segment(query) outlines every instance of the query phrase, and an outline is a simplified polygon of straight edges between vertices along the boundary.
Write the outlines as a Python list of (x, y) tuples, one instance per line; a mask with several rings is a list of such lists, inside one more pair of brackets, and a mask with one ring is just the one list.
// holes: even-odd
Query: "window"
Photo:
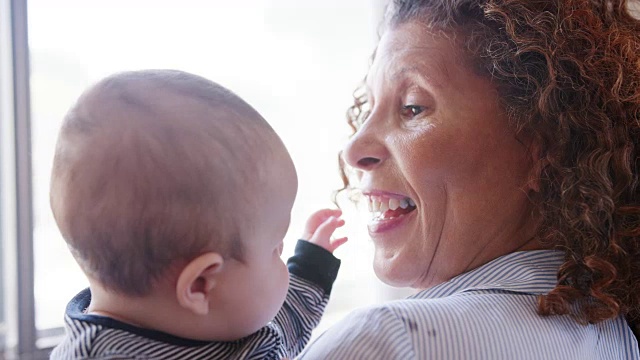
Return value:
[[(3, 89), (0, 108), (4, 133), (2, 140), (2, 223), (3, 246), (0, 250), (12, 265), (5, 265), (1, 272), (7, 282), (0, 284), (5, 300), (0, 303), (12, 312), (21, 297), (35, 300), (17, 311), (31, 314), (19, 318), (9, 332), (15, 331), (21, 353), (52, 346), (63, 333), (63, 315), (66, 302), (88, 284), (62, 240), (49, 209), (48, 185), (55, 140), (62, 117), (85, 87), (103, 77), (118, 71), (148, 68), (175, 68), (205, 76), (229, 88), (252, 104), (278, 132), (291, 154), (298, 171), (299, 188), (284, 256), (290, 254), (309, 214), (318, 208), (331, 206), (330, 193), (341, 186), (337, 171), (337, 153), (346, 140), (349, 130), (344, 118), (353, 90), (365, 73), (376, 38), (375, 30), (384, 0), (332, 0), (309, 2), (290, 0), (255, 0), (240, 2), (217, 0), (55, 0), (29, 0), (0, 0), (1, 59), (15, 81), (0, 76)], [(320, 331), (355, 307), (407, 294), (391, 291), (375, 278), (370, 266), (372, 250), (361, 216), (353, 207), (347, 207), (346, 216), (352, 220), (342, 232), (350, 235), (350, 242), (336, 252), (344, 263)], [(15, 283), (15, 295), (7, 290), (18, 268), (29, 270), (25, 277), (33, 280), (33, 288), (23, 293)], [(3, 314), (0, 310), (0, 335), (5, 328)], [(10, 49), (14, 45), (25, 50), (24, 56)], [(26, 18), (28, 9), (28, 46), (26, 52)], [(19, 63), (30, 64), (30, 75)], [(13, 15), (13, 24), (9, 20), (9, 9)], [(14, 185), (18, 196), (11, 196)]]

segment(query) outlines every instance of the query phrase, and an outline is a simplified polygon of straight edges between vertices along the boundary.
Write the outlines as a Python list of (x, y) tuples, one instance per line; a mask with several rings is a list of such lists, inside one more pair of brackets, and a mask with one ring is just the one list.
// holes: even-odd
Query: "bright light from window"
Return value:
[[(30, 0), (29, 5), (31, 59), (32, 63), (33, 171), (35, 230), (36, 294), (37, 329), (44, 329), (62, 326), (63, 312), (68, 300), (88, 283), (69, 254), (57, 230), (48, 205), (48, 185), (55, 140), (62, 116), (85, 87), (105, 76), (118, 71), (148, 68), (175, 68), (205, 76), (233, 90), (256, 108), (277, 131), (290, 151), (298, 170), (299, 190), (286, 243), (285, 255), (290, 254), (307, 216), (316, 209), (329, 206), (332, 191), (342, 186), (337, 173), (337, 153), (347, 138), (348, 128), (343, 118), (353, 90), (366, 71), (375, 38), (375, 17), (371, 0), (329, 1), (261, 0), (237, 2), (221, 1), (93, 0)], [(344, 231), (352, 240), (336, 253), (343, 261), (343, 268), (335, 287), (324, 327), (354, 307), (380, 300), (384, 295), (370, 267), (371, 249), (362, 222), (352, 221)], [(353, 210), (346, 215), (353, 218)]]

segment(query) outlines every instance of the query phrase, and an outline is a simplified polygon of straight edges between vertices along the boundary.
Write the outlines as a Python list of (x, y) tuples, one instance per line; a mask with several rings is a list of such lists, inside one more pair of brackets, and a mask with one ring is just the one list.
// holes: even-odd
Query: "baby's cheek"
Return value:
[(265, 279), (261, 286), (265, 286), (265, 291), (268, 295), (270, 299), (265, 299), (266, 304), (268, 304), (269, 310), (274, 317), (282, 306), (285, 300), (287, 294), (289, 283), (289, 276), (288, 269), (282, 261), (279, 261), (279, 264), (276, 264), (272, 267), (269, 279)]
[(283, 302), (288, 290), (289, 284), (289, 274), (287, 266), (283, 263), (280, 267), (280, 273), (279, 277), (280, 289), (282, 299), (282, 303)]

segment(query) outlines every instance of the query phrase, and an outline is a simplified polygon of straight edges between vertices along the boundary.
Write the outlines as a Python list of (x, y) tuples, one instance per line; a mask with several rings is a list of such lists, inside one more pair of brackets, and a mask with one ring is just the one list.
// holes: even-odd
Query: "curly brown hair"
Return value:
[[(640, 316), (640, 22), (632, 16), (631, 9), (640, 5), (622, 0), (394, 0), (388, 7), (385, 24), (390, 27), (413, 21), (423, 22), (432, 29), (452, 34), (462, 34), (462, 43), (474, 68), (481, 74), (491, 78), (498, 90), (502, 105), (509, 115), (516, 134), (531, 136), (541, 147), (540, 162), (545, 165), (541, 171), (539, 196), (535, 201), (542, 220), (537, 236), (544, 244), (565, 251), (566, 258), (558, 273), (558, 285), (548, 294), (540, 297), (538, 310), (541, 315), (573, 314), (581, 321), (595, 323), (623, 314), (634, 320)], [(368, 113), (366, 95), (360, 89), (354, 93), (355, 102), (348, 111), (348, 121), (355, 133)], [(348, 167), (340, 160), (340, 167), (346, 190), (349, 188)]]

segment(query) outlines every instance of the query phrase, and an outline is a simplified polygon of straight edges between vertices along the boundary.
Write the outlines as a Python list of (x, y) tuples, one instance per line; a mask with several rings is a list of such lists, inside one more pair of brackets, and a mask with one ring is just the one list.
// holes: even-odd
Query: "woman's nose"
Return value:
[(343, 151), (343, 158), (348, 165), (359, 170), (368, 171), (372, 170), (380, 165), (388, 157), (388, 153), (381, 136), (380, 129), (373, 126), (370, 120), (365, 122), (349, 141), (346, 145)]

